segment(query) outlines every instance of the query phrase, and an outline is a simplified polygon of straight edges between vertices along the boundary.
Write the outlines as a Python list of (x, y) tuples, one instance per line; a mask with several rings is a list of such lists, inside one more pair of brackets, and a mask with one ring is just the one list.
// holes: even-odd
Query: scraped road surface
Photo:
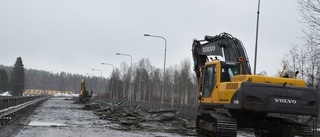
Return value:
[(51, 98), (38, 107), (31, 115), (27, 118), (30, 122), (23, 127), (17, 134), (13, 135), (15, 137), (85, 137), (89, 136), (94, 137), (105, 137), (110, 136), (115, 137), (122, 136), (124, 137), (129, 136), (133, 137), (148, 136), (181, 136), (177, 134), (163, 133), (142, 132), (136, 131), (120, 131), (111, 129), (112, 126), (118, 126), (106, 120), (100, 120), (92, 111), (88, 110), (82, 110), (83, 104), (74, 104), (74, 100), (66, 100), (63, 98)]
[[(17, 127), (13, 126), (11, 130), (16, 130), (15, 133), (10, 135), (10, 137), (89, 137), (87, 136), (94, 137), (142, 137), (146, 136), (151, 137), (175, 137), (184, 136), (177, 133), (153, 132), (140, 131), (132, 130), (128, 131), (124, 130), (115, 130), (114, 128), (120, 125), (111, 122), (111, 121), (99, 119), (91, 110), (83, 110), (83, 104), (75, 104), (73, 100), (67, 100), (64, 98), (52, 98), (41, 104), (38, 108), (36, 108), (32, 114), (23, 122), (22, 126)], [(254, 137), (254, 134), (238, 131), (237, 137)], [(0, 132), (6, 132), (5, 130)]]

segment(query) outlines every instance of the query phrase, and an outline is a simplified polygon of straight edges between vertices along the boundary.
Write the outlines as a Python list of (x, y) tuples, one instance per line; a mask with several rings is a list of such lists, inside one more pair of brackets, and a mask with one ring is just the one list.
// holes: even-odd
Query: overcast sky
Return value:
[[(18, 57), (22, 57), (25, 68), (29, 68), (54, 72), (66, 72), (82, 74), (91, 73), (99, 76), (100, 72), (90, 69), (102, 69), (104, 77), (108, 77), (112, 70), (112, 66), (101, 65), (102, 62), (110, 63), (117, 67), (124, 61), (130, 64), (130, 58), (126, 56), (116, 56), (117, 52), (131, 54), (134, 64), (142, 58), (148, 58), (155, 67), (163, 68), (164, 56), (164, 41), (158, 38), (144, 37), (144, 33), (163, 36), (167, 41), (167, 67), (173, 66), (180, 63), (183, 59), (188, 58), (192, 61), (191, 48), (193, 38), (202, 39), (206, 35), (216, 35), (222, 32), (228, 32), (242, 41), (247, 51), (251, 63), (252, 71), (254, 64), (254, 54), (257, 8), (258, 0), (13, 0), (0, 0), (0, 65), (12, 66)], [(259, 36), (258, 49), (257, 72), (264, 71), (273, 76), (281, 67), (280, 63), (291, 44), (302, 44), (301, 38), (302, 34), (301, 29), (304, 25), (299, 22), (300, 18), (297, 11), (298, 6), (295, 0), (261, 0)]]

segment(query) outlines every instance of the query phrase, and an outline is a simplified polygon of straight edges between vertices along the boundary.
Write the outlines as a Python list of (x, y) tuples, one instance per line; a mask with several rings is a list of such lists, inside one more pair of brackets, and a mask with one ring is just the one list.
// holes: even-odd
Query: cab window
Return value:
[(226, 65), (222, 67), (221, 72), (221, 82), (226, 82), (231, 81), (234, 76), (239, 74), (239, 68), (237, 66), (231, 65)]
[(205, 70), (204, 82), (203, 97), (208, 98), (210, 97), (213, 90), (214, 85), (215, 87), (216, 81), (216, 65), (209, 65), (211, 66), (207, 66)]

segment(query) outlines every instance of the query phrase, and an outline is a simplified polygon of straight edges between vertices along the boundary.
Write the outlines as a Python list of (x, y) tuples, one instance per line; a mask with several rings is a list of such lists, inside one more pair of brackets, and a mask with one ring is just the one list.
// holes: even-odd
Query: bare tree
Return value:
[(307, 27), (303, 29), (303, 31), (305, 34), (305, 38), (308, 39), (312, 37), (313, 37), (314, 40), (313, 41), (318, 45), (320, 41), (319, 33), (320, 29), (320, 1), (318, 0), (298, 0), (299, 7), (299, 11), (300, 15), (302, 18), (302, 24), (303, 22), (306, 26)]
[(120, 97), (119, 93), (121, 93), (121, 87), (122, 89), (121, 83), (122, 83), (121, 79), (120, 70), (118, 68), (114, 68), (116, 69), (112, 72), (111, 77), (113, 80), (113, 84), (111, 85), (112, 87), (111, 86), (113, 93), (114, 93), (112, 98), (114, 98), (119, 99)]
[(166, 90), (165, 90), (167, 93), (165, 95), (166, 100), (172, 104), (174, 103), (174, 91), (175, 93), (174, 88), (174, 69), (172, 67), (168, 67), (170, 68), (166, 69), (166, 81), (165, 79)]
[(149, 92), (149, 101), (156, 101), (160, 100), (161, 86), (161, 73), (162, 75), (161, 69), (157, 68), (154, 68), (154, 66), (150, 75), (151, 85), (150, 83), (150, 88), (151, 92)]
[(318, 41), (313, 37), (307, 37), (306, 40), (307, 43), (306, 44), (304, 47), (305, 48), (307, 53), (308, 53), (306, 57), (307, 59), (308, 64), (306, 65), (308, 66), (307, 71), (307, 81), (310, 86), (314, 86), (316, 85), (316, 81), (315, 81), (317, 74), (318, 76), (317, 72), (316, 72), (319, 67), (319, 44), (315, 41)]
[(130, 91), (129, 92), (130, 88), (129, 90), (130, 86), (130, 82), (131, 76), (130, 69), (127, 63), (125, 62), (124, 62), (120, 64), (120, 70), (122, 75), (121, 75), (122, 77), (121, 78), (123, 82), (123, 90), (122, 95), (123, 97), (127, 96)]
[(134, 81), (135, 97), (137, 101), (145, 101), (147, 96), (146, 96), (150, 90), (149, 83), (150, 77), (149, 79), (150, 72), (152, 69), (151, 63), (150, 63), (149, 59), (142, 58), (138, 63), (136, 68), (135, 66), (134, 74), (135, 72)]
[(191, 65), (190, 60), (186, 58), (187, 59), (185, 59), (181, 62), (180, 81), (180, 85), (181, 89), (180, 87), (181, 102), (179, 103), (183, 104), (187, 104), (188, 100), (188, 91), (190, 88), (191, 83), (191, 79), (190, 75)]
[(173, 75), (174, 81), (173, 79), (174, 84), (172, 85), (174, 85), (174, 89), (173, 89), (174, 91), (174, 95), (173, 93), (174, 98), (177, 98), (173, 101), (176, 103), (180, 103), (181, 97), (180, 99), (181, 93), (180, 78), (180, 73), (178, 67), (176, 66), (174, 70), (174, 77)]
[[(289, 50), (289, 53), (286, 53), (284, 58), (283, 58), (281, 62), (283, 67), (285, 67), (285, 72), (289, 73), (287, 72), (291, 71), (289, 72), (294, 72), (301, 70), (301, 62), (298, 61), (300, 56), (299, 51), (300, 50), (298, 45), (292, 45)], [(281, 72), (279, 72), (278, 76), (280, 76)]]
[(297, 76), (297, 78), (301, 78), (305, 80), (309, 86), (313, 86), (317, 85), (318, 82), (320, 77), (320, 64), (319, 66), (320, 60), (320, 54), (318, 53), (319, 49), (318, 45), (314, 44), (311, 40), (308, 41), (312, 43), (306, 43), (305, 45), (299, 46), (294, 46), (290, 49), (289, 53), (285, 54), (285, 56), (282, 60), (282, 65), (286, 67), (286, 71), (289, 72), (293, 73), (297, 71), (301, 74)]

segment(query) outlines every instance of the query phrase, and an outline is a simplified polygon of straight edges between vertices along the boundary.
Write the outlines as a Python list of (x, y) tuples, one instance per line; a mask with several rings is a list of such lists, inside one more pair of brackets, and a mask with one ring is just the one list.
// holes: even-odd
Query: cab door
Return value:
[(213, 65), (208, 65), (203, 69), (205, 69), (203, 77), (202, 86), (203, 84), (202, 89), (202, 101), (206, 102), (209, 101), (211, 102), (212, 99), (210, 97), (212, 96), (214, 89), (215, 86), (217, 82), (217, 75), (216, 70), (217, 72), (216, 64), (211, 64)]

